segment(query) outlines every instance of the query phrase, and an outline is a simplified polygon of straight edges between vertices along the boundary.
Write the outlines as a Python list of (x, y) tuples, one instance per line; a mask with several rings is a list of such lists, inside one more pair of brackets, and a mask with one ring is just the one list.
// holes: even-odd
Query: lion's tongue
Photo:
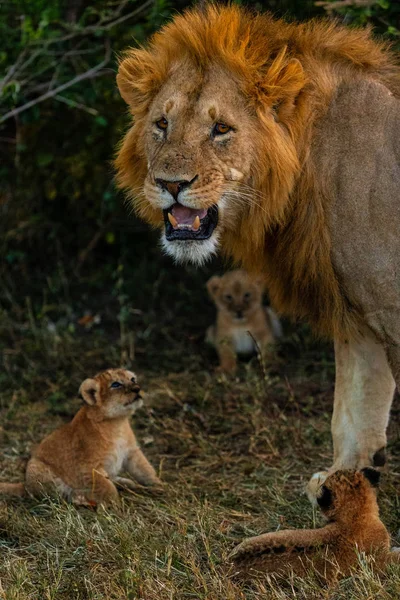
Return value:
[(200, 226), (200, 220), (204, 218), (207, 213), (207, 209), (193, 209), (177, 203), (172, 206), (171, 212), (168, 215), (169, 220), (174, 229), (181, 228), (197, 230)]

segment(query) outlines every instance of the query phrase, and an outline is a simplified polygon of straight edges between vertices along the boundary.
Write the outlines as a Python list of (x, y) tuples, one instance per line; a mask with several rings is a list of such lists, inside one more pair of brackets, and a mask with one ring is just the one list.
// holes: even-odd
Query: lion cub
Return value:
[(119, 477), (120, 471), (125, 470), (141, 484), (147, 486), (161, 486), (161, 482), (138, 446), (135, 436), (130, 425), (129, 418), (143, 403), (140, 394), (140, 389), (134, 373), (123, 369), (109, 369), (98, 374), (93, 378), (84, 380), (80, 387), (79, 394), (86, 403), (78, 412), (71, 422), (57, 429), (43, 440), (34, 452), (27, 465), (24, 484), (16, 484), (6, 483), (0, 484), (0, 493), (22, 496), (26, 493), (34, 495), (49, 494), (56, 492), (77, 505), (116, 504), (120, 501), (115, 483), (128, 487), (133, 484), (132, 480)]
[(240, 575), (248, 577), (259, 572), (289, 574), (292, 570), (299, 575), (304, 575), (311, 569), (324, 579), (330, 580), (338, 576), (348, 576), (359, 561), (357, 553), (362, 552), (374, 556), (374, 564), (378, 570), (382, 570), (389, 562), (400, 562), (400, 553), (390, 551), (390, 537), (380, 518), (375, 489), (378, 484), (380, 473), (371, 468), (365, 468), (361, 471), (345, 470), (335, 472), (326, 479), (317, 492), (317, 502), (328, 522), (325, 527), (313, 530), (302, 529), (296, 530), (283, 530), (262, 535), (244, 540), (233, 552), (231, 556)]
[(217, 308), (217, 317), (216, 324), (208, 328), (205, 340), (215, 346), (219, 357), (221, 370), (232, 374), (236, 369), (237, 363), (237, 354), (250, 355), (257, 351), (255, 339), (264, 357), (267, 353), (269, 348), (282, 334), (280, 322), (273, 310), (262, 305), (262, 298), (264, 287), (260, 280), (251, 278), (245, 271), (239, 269), (228, 272), (221, 277), (213, 276), (207, 283), (207, 288), (210, 296)]

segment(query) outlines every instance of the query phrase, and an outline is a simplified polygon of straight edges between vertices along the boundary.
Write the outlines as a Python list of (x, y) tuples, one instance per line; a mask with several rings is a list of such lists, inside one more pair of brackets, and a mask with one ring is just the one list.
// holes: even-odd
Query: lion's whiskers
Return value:
[(229, 189), (223, 192), (224, 197), (228, 199), (234, 203), (238, 206), (245, 204), (251, 207), (256, 207), (269, 216), (268, 210), (254, 199), (253, 195), (248, 192), (244, 192), (240, 190)]

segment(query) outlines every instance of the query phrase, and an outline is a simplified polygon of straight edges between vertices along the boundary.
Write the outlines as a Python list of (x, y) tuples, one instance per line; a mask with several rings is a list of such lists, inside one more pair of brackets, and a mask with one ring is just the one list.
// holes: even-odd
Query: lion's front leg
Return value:
[(357, 340), (335, 341), (336, 376), (332, 430), (334, 453), (334, 463), (332, 470), (344, 468), (362, 468), (370, 465), (381, 466), (385, 463), (386, 430), (395, 387), (395, 383), (382, 345), (377, 342), (372, 333), (368, 331)]

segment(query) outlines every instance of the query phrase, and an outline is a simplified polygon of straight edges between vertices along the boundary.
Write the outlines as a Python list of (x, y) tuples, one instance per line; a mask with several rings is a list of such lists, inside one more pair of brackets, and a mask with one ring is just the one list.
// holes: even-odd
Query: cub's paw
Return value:
[(166, 485), (167, 484), (157, 477), (153, 479), (146, 485), (153, 491), (157, 493), (162, 493), (165, 489)]
[(97, 504), (98, 503), (93, 500), (89, 500), (83, 493), (76, 492), (72, 495), (71, 499), (71, 503), (76, 507), (82, 507), (86, 508), (95, 509), (97, 508)]
[(223, 374), (227, 376), (227, 377), (235, 375), (237, 370), (237, 364), (235, 363), (223, 363), (215, 368), (215, 373), (218, 374)]
[(236, 561), (240, 561), (246, 557), (253, 556), (267, 552), (272, 548), (273, 542), (271, 538), (271, 534), (262, 534), (262, 535), (249, 538), (245, 539), (238, 545), (233, 549), (229, 556), (230, 560)]
[(240, 561), (242, 557), (251, 553), (252, 546), (247, 542), (250, 540), (244, 540), (244, 541), (237, 545), (231, 552), (228, 557), (230, 561)]
[(313, 474), (306, 487), (306, 494), (310, 502), (313, 506), (317, 506), (317, 500), (318, 492), (320, 488), (323, 484), (330, 473), (327, 471), (320, 471)]

